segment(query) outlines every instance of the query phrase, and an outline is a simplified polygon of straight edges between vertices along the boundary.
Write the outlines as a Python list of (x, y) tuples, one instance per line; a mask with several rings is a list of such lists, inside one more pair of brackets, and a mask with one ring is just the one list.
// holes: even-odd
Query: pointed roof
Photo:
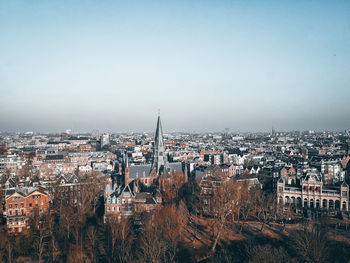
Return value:
[(160, 117), (160, 115), (158, 115), (157, 126), (156, 125), (155, 140), (155, 146), (164, 146), (163, 134), (161, 122)]
[(165, 150), (164, 143), (162, 127), (160, 117), (160, 115), (158, 115), (157, 125), (154, 140), (153, 153), (153, 157), (152, 170), (155, 169), (157, 174), (159, 174), (160, 168), (165, 165), (165, 161), (164, 154)]
[(107, 192), (111, 192), (112, 190), (110, 186), (110, 184), (106, 184), (105, 189), (104, 191)]
[(79, 179), (75, 173), (74, 172), (68, 181), (68, 183), (75, 183), (79, 182)]

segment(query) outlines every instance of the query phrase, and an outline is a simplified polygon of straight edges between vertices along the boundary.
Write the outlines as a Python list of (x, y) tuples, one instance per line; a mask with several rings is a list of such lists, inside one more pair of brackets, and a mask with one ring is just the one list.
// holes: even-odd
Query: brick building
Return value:
[(43, 191), (33, 187), (25, 187), (16, 191), (10, 195), (6, 199), (6, 206), (7, 227), (10, 233), (18, 233), (29, 227), (29, 219), (37, 212), (39, 215), (47, 211), (49, 207), (49, 198), (48, 194)]

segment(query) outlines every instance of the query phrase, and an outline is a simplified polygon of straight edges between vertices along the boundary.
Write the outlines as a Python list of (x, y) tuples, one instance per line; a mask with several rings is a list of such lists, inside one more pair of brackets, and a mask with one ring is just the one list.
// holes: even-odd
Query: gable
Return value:
[(17, 192), (14, 193), (5, 199), (8, 200), (12, 198), (15, 197), (19, 198), (24, 199), (24, 196), (20, 194)]

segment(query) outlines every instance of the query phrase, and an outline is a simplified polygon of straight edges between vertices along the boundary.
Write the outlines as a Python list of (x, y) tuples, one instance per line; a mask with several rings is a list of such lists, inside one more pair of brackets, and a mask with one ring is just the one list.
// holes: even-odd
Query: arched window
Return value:
[(346, 210), (346, 203), (347, 202), (343, 201), (342, 206), (342, 210)]
[(334, 209), (334, 201), (333, 200), (329, 200), (329, 209)]
[(316, 208), (319, 209), (320, 207), (320, 200), (318, 198), (316, 201)]
[(322, 204), (323, 209), (327, 209), (327, 207), (328, 201), (325, 199), (323, 199)]
[(289, 205), (290, 201), (289, 203), (289, 196), (286, 196), (285, 199), (285, 204), (288, 205)]
[(296, 205), (296, 201), (294, 196), (292, 197), (291, 198), (291, 203), (294, 205)]
[(314, 204), (314, 200), (312, 198), (310, 201), (310, 208), (315, 208)]
[(340, 202), (341, 201), (337, 200), (335, 202), (335, 209), (338, 210), (340, 209)]
[(300, 197), (298, 197), (297, 200), (297, 206), (301, 206), (302, 205), (302, 201)]

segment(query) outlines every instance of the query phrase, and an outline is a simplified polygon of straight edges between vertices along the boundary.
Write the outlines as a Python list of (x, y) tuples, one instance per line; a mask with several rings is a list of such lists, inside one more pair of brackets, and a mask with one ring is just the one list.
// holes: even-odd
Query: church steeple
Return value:
[(159, 172), (160, 168), (165, 166), (165, 158), (164, 153), (165, 151), (164, 142), (162, 129), (160, 117), (160, 115), (158, 112), (158, 117), (156, 130), (154, 138), (153, 154), (153, 158), (152, 169), (155, 169), (157, 174), (159, 174)]

